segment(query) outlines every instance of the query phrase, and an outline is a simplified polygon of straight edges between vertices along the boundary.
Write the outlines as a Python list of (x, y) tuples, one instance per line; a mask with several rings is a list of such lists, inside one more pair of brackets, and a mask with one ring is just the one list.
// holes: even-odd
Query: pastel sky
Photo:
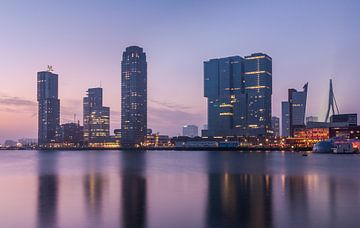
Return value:
[(196, 124), (200, 126), (206, 123), (206, 100), (203, 96), (203, 61), (213, 58), (235, 55), (243, 56), (255, 52), (265, 52), (273, 58), (273, 115), (280, 116), (280, 102), (287, 99), (287, 89), (292, 87), (300, 90), (305, 83), (309, 81), (309, 91), (307, 115), (316, 115), (324, 118), (326, 110), (329, 78), (333, 78), (335, 93), (341, 112), (360, 112), (359, 96), (360, 75), (359, 71), (360, 53), (360, 1), (338, 0), (281, 1), (209, 0), (72, 0), (0, 0), (0, 142), (6, 139), (15, 139), (37, 136), (36, 72), (46, 69), (46, 65), (53, 65), (55, 70), (59, 75), (59, 87), (61, 103), (61, 123), (71, 122), (75, 113), (82, 122), (82, 98), (88, 88), (101, 85), (104, 89), (104, 104), (112, 109), (111, 122), (111, 129), (120, 128), (120, 64), (122, 52), (128, 45), (140, 45), (147, 54), (148, 66), (149, 115), (148, 119), (149, 127), (164, 134), (177, 135), (181, 132), (181, 126), (187, 124)]

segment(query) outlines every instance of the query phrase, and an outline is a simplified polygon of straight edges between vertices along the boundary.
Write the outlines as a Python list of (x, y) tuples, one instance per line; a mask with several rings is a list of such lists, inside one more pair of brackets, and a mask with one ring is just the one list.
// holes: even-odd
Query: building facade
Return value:
[(245, 93), (247, 96), (248, 102), (247, 118), (248, 134), (255, 136), (271, 134), (272, 102), (272, 58), (266, 54), (260, 53), (256, 53), (245, 57), (245, 72), (244, 81)]
[(300, 128), (300, 129), (305, 127), (305, 123), (306, 105), (307, 97), (308, 83), (306, 83), (303, 88), (303, 91), (298, 91), (294, 89), (289, 89), (288, 92), (289, 111), (290, 123), (290, 136), (294, 136), (294, 130)]
[(37, 90), (38, 112), (38, 144), (40, 147), (45, 146), (50, 143), (55, 142), (56, 138), (56, 131), (60, 123), (60, 101), (58, 97), (58, 75), (53, 73), (50, 70), (48, 71), (37, 72)]
[(290, 135), (290, 122), (289, 103), (288, 101), (284, 101), (281, 103), (282, 117), (281, 121), (282, 123), (281, 125), (282, 131), (281, 133), (282, 137), (289, 137)]
[(257, 53), (245, 57), (235, 56), (211, 60), (204, 62), (204, 95), (207, 99), (208, 113), (208, 129), (203, 131), (203, 136), (254, 136), (265, 135), (271, 132), (271, 106), (272, 84), (272, 60), (267, 54)]
[(122, 135), (121, 142), (124, 147), (134, 147), (139, 145), (145, 141), (147, 130), (147, 68), (146, 55), (142, 48), (135, 46), (127, 47), (123, 53), (121, 65), (121, 123)]
[(83, 144), (83, 127), (78, 123), (64, 123), (66, 124), (61, 124), (57, 132), (57, 142), (59, 143), (66, 144), (70, 144), (73, 146), (82, 146)]
[(197, 137), (198, 135), (198, 126), (194, 125), (185, 125), (184, 127), (183, 125), (182, 132), (182, 136), (185, 136), (193, 138), (193, 137)]
[(275, 138), (276, 137), (279, 137), (280, 135), (280, 120), (279, 118), (274, 116), (273, 118), (272, 116), (272, 129), (274, 133)]
[(344, 127), (353, 126), (357, 126), (357, 115), (356, 113), (352, 113), (350, 114), (342, 114), (332, 115), (330, 118), (330, 125), (333, 127)]
[(85, 144), (106, 142), (109, 138), (110, 134), (110, 108), (103, 106), (103, 88), (90, 88), (87, 92), (87, 96), (83, 98), (83, 124), (84, 140)]

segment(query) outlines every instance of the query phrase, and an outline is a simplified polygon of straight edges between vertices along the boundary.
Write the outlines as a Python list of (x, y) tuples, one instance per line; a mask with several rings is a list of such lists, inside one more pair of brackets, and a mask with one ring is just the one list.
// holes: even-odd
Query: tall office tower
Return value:
[(37, 73), (37, 90), (38, 112), (38, 142), (39, 146), (46, 146), (48, 143), (55, 142), (56, 135), (56, 131), (60, 123), (60, 101), (58, 98), (58, 75), (51, 72), (53, 70), (49, 66), (49, 70), (40, 72)]
[(186, 125), (182, 127), (183, 134), (181, 135), (185, 136), (193, 138), (193, 137), (197, 137), (198, 135), (198, 126), (194, 125)]
[(290, 119), (289, 106), (289, 102), (287, 101), (283, 101), (281, 105), (282, 113), (282, 121), (281, 119), (282, 125), (282, 129), (281, 136), (285, 137), (289, 137), (290, 135)]
[(275, 138), (276, 137), (279, 137), (280, 135), (280, 119), (277, 117), (273, 116), (272, 119), (272, 129), (274, 133)]
[(207, 99), (208, 111), (208, 129), (203, 131), (203, 136), (229, 136), (242, 135), (246, 134), (247, 124), (247, 107), (246, 100), (247, 96), (244, 92), (243, 73), (243, 65), (244, 59), (238, 56), (237, 56), (218, 59), (214, 59), (204, 62), (204, 95)]
[(248, 97), (248, 116), (247, 118), (249, 130), (251, 135), (264, 135), (268, 133), (271, 128), (272, 107), (271, 103), (272, 97), (272, 59), (268, 55), (261, 53), (256, 53), (245, 57), (245, 74), (244, 72), (245, 92)]
[(271, 74), (272, 70), (272, 61), (270, 57), (264, 54), (259, 53), (244, 57), (236, 56), (218, 59), (214, 59), (204, 62), (204, 95), (208, 100), (208, 130), (203, 131), (204, 136), (254, 136), (265, 135), (271, 132), (271, 104), (272, 78)]
[(308, 87), (308, 83), (306, 83), (303, 88), (303, 91), (298, 91), (294, 89), (289, 89), (288, 92), (289, 111), (290, 121), (290, 136), (294, 136), (294, 130), (298, 128), (302, 128), (305, 127), (305, 122), (304, 124), (305, 119), (306, 107), (307, 93)]
[(103, 93), (103, 88), (90, 88), (87, 92), (87, 96), (83, 98), (83, 121), (84, 129), (83, 127), (84, 135), (84, 140), (85, 144), (92, 143), (98, 143), (105, 142), (109, 137), (110, 133), (110, 107), (103, 107), (103, 101), (102, 97)]
[(123, 147), (134, 147), (141, 144), (145, 139), (147, 131), (147, 69), (146, 54), (144, 53), (142, 48), (135, 46), (127, 47), (125, 52), (123, 52), (121, 67), (121, 120), (122, 138), (121, 142)]

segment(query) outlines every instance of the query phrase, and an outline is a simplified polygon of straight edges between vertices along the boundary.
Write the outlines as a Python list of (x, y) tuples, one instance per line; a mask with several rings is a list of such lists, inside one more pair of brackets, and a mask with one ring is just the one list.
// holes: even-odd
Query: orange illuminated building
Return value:
[(303, 129), (295, 129), (294, 133), (294, 137), (298, 142), (302, 142), (300, 143), (307, 146), (311, 146), (317, 142), (320, 141), (329, 139), (329, 128), (305, 128)]

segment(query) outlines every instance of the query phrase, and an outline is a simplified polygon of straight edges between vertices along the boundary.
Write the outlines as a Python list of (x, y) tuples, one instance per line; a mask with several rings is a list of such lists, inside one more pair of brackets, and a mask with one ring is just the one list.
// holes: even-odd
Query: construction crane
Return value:
[(330, 113), (330, 109), (332, 111), (332, 115), (336, 114), (335, 113), (335, 106), (336, 108), (337, 114), (339, 114), (339, 110), (338, 107), (333, 90), (332, 79), (330, 79), (330, 80), (329, 97), (327, 113), (326, 115), (325, 122), (328, 122)]

